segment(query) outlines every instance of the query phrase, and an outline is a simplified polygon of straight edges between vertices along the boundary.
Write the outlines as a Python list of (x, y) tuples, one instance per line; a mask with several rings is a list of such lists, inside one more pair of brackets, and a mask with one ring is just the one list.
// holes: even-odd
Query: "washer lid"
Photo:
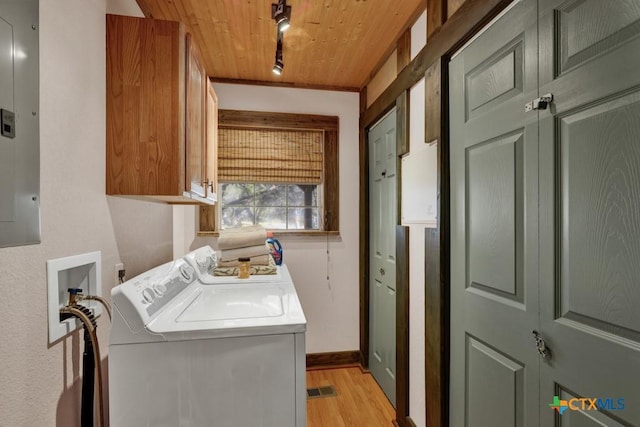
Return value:
[(305, 332), (306, 328), (306, 320), (293, 283), (287, 269), (282, 267), (282, 282), (266, 283), (248, 283), (244, 281), (229, 282), (214, 286), (209, 286), (196, 282), (147, 325), (145, 329), (154, 334), (161, 334), (168, 341), (194, 339)]
[(284, 314), (283, 297), (285, 293), (283, 287), (264, 285), (259, 286), (237, 285), (226, 286), (204, 287), (201, 291), (177, 318), (175, 322), (197, 322), (215, 320), (260, 318), (281, 316)]

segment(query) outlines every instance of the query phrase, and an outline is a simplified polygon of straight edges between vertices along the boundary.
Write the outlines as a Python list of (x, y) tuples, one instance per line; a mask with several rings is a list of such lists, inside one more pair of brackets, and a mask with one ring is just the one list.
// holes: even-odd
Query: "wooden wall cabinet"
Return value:
[[(216, 203), (215, 170), (216, 158), (207, 154), (216, 150), (208, 145), (217, 142), (217, 118), (207, 111), (209, 93), (211, 89), (196, 46), (179, 22), (111, 15), (107, 15), (107, 99), (106, 194), (181, 204), (212, 204)], [(213, 108), (218, 109), (214, 94)]]

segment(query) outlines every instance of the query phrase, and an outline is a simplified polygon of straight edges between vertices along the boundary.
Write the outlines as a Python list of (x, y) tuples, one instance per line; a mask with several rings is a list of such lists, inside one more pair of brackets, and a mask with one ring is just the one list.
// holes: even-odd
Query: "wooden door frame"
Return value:
[[(396, 425), (402, 427), (406, 425), (404, 420), (408, 417), (409, 401), (409, 248), (408, 228), (400, 226), (401, 210), (401, 194), (402, 174), (400, 157), (408, 152), (409, 119), (408, 94), (405, 90), (385, 111), (380, 118), (396, 107), (396, 170), (397, 178), (397, 218), (394, 233), (396, 244), (396, 398)], [(360, 220), (360, 249), (365, 248), (365, 256), (361, 251), (360, 274), (360, 364), (364, 369), (368, 369), (369, 359), (369, 299), (370, 295), (369, 272), (370, 265), (369, 252), (370, 248), (369, 229), (369, 145), (368, 132), (377, 121), (369, 126), (360, 129), (360, 171), (361, 175)], [(366, 228), (366, 233), (362, 233), (363, 224)], [(366, 282), (362, 280), (364, 274), (367, 278)]]
[[(438, 168), (437, 172), (438, 216), (437, 228), (425, 231), (425, 358), (427, 427), (445, 427), (449, 425), (449, 312), (450, 230), (449, 221), (450, 213), (448, 117), (448, 58), (513, 1), (511, 0), (466, 0), (464, 4), (430, 36), (427, 44), (375, 101), (367, 109), (366, 88), (361, 90), (360, 99), (359, 161), (360, 177), (360, 285), (360, 362), (364, 369), (368, 368), (369, 332), (369, 240), (368, 129), (399, 102), (400, 97), (408, 98), (407, 93), (422, 77), (426, 77), (427, 103), (428, 107), (425, 112), (426, 131), (425, 142), (433, 141), (437, 146)], [(402, 402), (398, 393), (396, 415), (396, 425), (401, 427), (414, 425), (409, 417), (408, 396), (408, 317), (409, 293), (405, 292), (397, 301), (397, 316), (396, 333), (397, 345), (406, 346), (406, 355), (401, 353), (397, 359), (397, 392), (406, 393)], [(405, 113), (409, 115), (408, 104)], [(408, 258), (401, 263), (409, 263)], [(428, 5), (433, 0), (426, 0)]]

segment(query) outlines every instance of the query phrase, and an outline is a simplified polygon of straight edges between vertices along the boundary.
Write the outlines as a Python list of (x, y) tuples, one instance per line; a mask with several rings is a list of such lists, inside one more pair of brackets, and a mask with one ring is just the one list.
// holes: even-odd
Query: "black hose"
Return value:
[(84, 341), (83, 364), (83, 378), (82, 389), (81, 412), (81, 427), (94, 427), (94, 420), (93, 416), (94, 408), (95, 373), (94, 351), (90, 332), (86, 326), (84, 326)]
[[(100, 366), (96, 371), (96, 358), (99, 362), (99, 349), (95, 330), (97, 326), (94, 316), (89, 308), (79, 305), (62, 307), (59, 319), (64, 320), (71, 318), (76, 318), (82, 321), (83, 325), (84, 333), (83, 372), (82, 398), (81, 405), (81, 427), (94, 427), (94, 416), (93, 412), (94, 406), (95, 376), (97, 371), (98, 379), (98, 386), (102, 387)], [(104, 425), (101, 390), (99, 390), (100, 427)]]

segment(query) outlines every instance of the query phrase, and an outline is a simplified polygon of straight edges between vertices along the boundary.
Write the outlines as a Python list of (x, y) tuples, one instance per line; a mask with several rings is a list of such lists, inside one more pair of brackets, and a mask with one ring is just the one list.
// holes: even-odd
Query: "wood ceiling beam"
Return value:
[(397, 68), (398, 72), (408, 65), (411, 61), (411, 30), (409, 27), (405, 32), (400, 38), (397, 43)]
[(360, 88), (329, 85), (312, 84), (289, 82), (278, 82), (270, 81), (250, 80), (240, 79), (220, 78), (210, 77), (211, 81), (215, 83), (237, 84), (250, 85), (265, 86), (280, 87), (302, 89), (308, 89), (332, 91), (353, 92), (360, 92)]
[(361, 127), (368, 128), (394, 105), (401, 93), (410, 88), (423, 78), (427, 69), (439, 58), (453, 52), (458, 48), (476, 31), (485, 25), (512, 1), (510, 0), (467, 0), (441, 27), (439, 31), (435, 32), (428, 40), (426, 45), (407, 67), (402, 70), (391, 84), (370, 106), (360, 117)]
[(427, 0), (427, 39), (437, 31), (440, 29), (447, 19), (447, 0)]
[(411, 16), (397, 36), (391, 44), (385, 53), (380, 59), (374, 68), (373, 68), (368, 77), (361, 86), (361, 88), (366, 87), (380, 70), (397, 47), (400, 39), (405, 36), (406, 32), (411, 32), (411, 28), (425, 10), (426, 6), (426, 3), (421, 3), (414, 11)]

